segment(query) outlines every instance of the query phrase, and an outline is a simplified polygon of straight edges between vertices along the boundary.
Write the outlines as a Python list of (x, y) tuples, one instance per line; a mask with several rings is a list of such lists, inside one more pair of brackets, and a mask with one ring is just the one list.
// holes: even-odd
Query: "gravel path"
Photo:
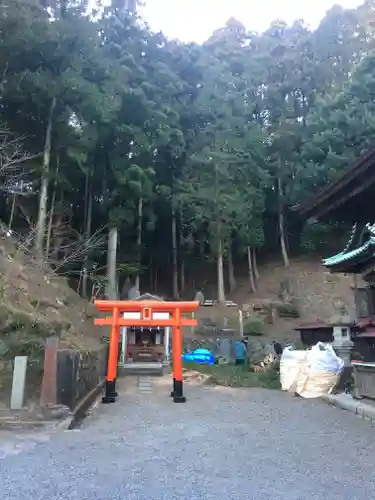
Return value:
[(77, 432), (57, 432), (44, 442), (34, 441), (34, 445), (0, 459), (0, 500), (7, 500), (134, 500), (253, 500), (367, 500), (375, 497), (375, 481), (373, 469), (375, 463), (374, 428), (350, 414), (319, 402), (294, 398), (282, 393), (263, 390), (233, 390), (226, 388), (186, 387), (187, 404), (175, 405), (167, 396), (167, 387), (159, 386), (152, 395), (140, 395), (131, 387), (120, 393), (121, 399), (114, 405), (100, 405)]

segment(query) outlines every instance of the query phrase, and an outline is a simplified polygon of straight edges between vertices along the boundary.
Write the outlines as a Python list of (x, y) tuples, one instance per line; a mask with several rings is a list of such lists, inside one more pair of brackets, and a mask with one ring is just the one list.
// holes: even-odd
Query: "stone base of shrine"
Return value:
[(129, 363), (119, 364), (118, 369), (119, 376), (134, 375), (140, 376), (145, 375), (161, 376), (168, 371), (168, 366), (161, 362), (135, 362)]

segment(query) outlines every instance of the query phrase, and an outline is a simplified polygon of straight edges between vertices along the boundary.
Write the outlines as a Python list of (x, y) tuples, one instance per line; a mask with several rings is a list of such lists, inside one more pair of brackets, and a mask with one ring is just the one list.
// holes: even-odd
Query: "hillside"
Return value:
[(100, 331), (94, 330), (93, 319), (95, 312), (94, 306), (83, 299), (69, 287), (65, 278), (54, 274), (51, 269), (45, 269), (43, 273), (32, 255), (27, 255), (17, 247), (16, 242), (3, 235), (0, 240), (0, 354), (2, 359), (11, 359), (15, 354), (22, 355), (28, 355), (37, 364), (42, 359), (44, 341), (49, 336), (57, 334), (60, 338), (63, 346), (87, 349), (99, 345)]
[(298, 304), (301, 314), (300, 318), (293, 320), (278, 319), (277, 330), (288, 330), (304, 322), (314, 322), (318, 320), (328, 321), (336, 315), (339, 307), (344, 305), (346, 312), (353, 318), (355, 314), (355, 309), (353, 287), (353, 277), (339, 274), (331, 274), (322, 267), (320, 258), (312, 258), (302, 257), (297, 259), (292, 259), (290, 267), (286, 269), (280, 262), (271, 262), (259, 268), (260, 278), (257, 287), (257, 293), (250, 294), (247, 278), (237, 278), (237, 289), (230, 295), (230, 299), (240, 304), (261, 305), (270, 302), (276, 302), (293, 298)]

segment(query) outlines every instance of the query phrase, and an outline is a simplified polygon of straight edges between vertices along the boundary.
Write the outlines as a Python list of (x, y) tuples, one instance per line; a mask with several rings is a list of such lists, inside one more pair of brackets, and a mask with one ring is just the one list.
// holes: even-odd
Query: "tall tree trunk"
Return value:
[(199, 244), (200, 256), (202, 262), (204, 262), (205, 252), (205, 236), (204, 232), (202, 232), (199, 240)]
[(229, 285), (230, 293), (233, 292), (236, 287), (236, 281), (234, 273), (233, 256), (231, 244), (231, 242), (229, 243), (228, 256), (228, 271)]
[(109, 299), (116, 299), (118, 294), (117, 293), (117, 281), (116, 277), (117, 259), (117, 251), (118, 227), (111, 227), (109, 230), (108, 242), (107, 265), (107, 278), (108, 282), (107, 289), (107, 295)]
[[(88, 173), (87, 178), (87, 202), (86, 206), (85, 227), (85, 246), (87, 243), (91, 237), (92, 223), (92, 186)], [(82, 274), (82, 296), (87, 299), (88, 293), (88, 266), (89, 254), (88, 249), (86, 246), (85, 251)]]
[(286, 245), (285, 234), (284, 208), (283, 198), (283, 194), (280, 176), (278, 178), (278, 224), (280, 243), (281, 249), (284, 265), (287, 268), (290, 264)]
[(155, 267), (154, 274), (154, 279), (153, 290), (155, 294), (157, 293), (158, 285), (158, 267)]
[(252, 250), (252, 263), (255, 280), (258, 281), (259, 279), (259, 273), (257, 263), (256, 249), (254, 247)]
[(223, 257), (223, 247), (222, 240), (219, 236), (217, 254), (217, 268), (218, 290), (218, 302), (223, 304), (225, 301), (225, 289), (224, 280)]
[(176, 214), (174, 209), (172, 209), (172, 260), (173, 282), (173, 299), (179, 299), (178, 278), (178, 266), (177, 243), (177, 233)]
[[(183, 238), (182, 223), (180, 224), (179, 241), (180, 265), (180, 293), (184, 295), (185, 287), (185, 264), (184, 259), (183, 244), (184, 246)], [(180, 220), (181, 222), (181, 218), (180, 216)]]
[(151, 293), (153, 290), (153, 260), (152, 255), (150, 252), (149, 259), (149, 287)]
[(185, 290), (185, 263), (183, 257), (184, 256), (181, 256), (180, 271), (180, 290), (181, 294), (184, 294)]
[(140, 290), (140, 270), (142, 258), (142, 229), (143, 207), (143, 200), (142, 196), (140, 196), (138, 202), (138, 207), (137, 234), (137, 250), (138, 270), (135, 279), (135, 285), (138, 290)]
[(256, 291), (256, 287), (254, 277), (254, 272), (252, 258), (252, 250), (250, 246), (247, 247), (248, 267), (249, 279), (250, 291), (254, 293)]
[(8, 226), (10, 230), (11, 230), (13, 222), (15, 210), (16, 200), (16, 195), (13, 195), (12, 198), (11, 212), (10, 215)]
[[(51, 241), (52, 249), (50, 258), (53, 260), (58, 260), (59, 258), (61, 245), (62, 243), (62, 239), (60, 235), (56, 236), (58, 237), (54, 237)], [(63, 221), (64, 201), (64, 194), (65, 193), (61, 192), (60, 199), (58, 203), (59, 207), (61, 207), (61, 213), (57, 214), (57, 217), (55, 217), (55, 227), (57, 228), (57, 232), (59, 232), (58, 230)]]
[(43, 251), (47, 211), (48, 195), (49, 172), (50, 168), (51, 146), (54, 113), (56, 106), (56, 98), (54, 97), (51, 102), (50, 107), (45, 139), (43, 160), (43, 164), (40, 193), (39, 198), (39, 206), (35, 242), (35, 249), (39, 256), (43, 258)]
[(46, 252), (45, 254), (47, 259), (48, 259), (50, 252), (51, 243), (52, 229), (55, 208), (57, 189), (57, 177), (59, 170), (60, 164), (59, 159), (59, 155), (57, 155), (56, 168), (54, 183), (53, 190), (51, 205), (48, 224), (47, 235), (46, 248)]

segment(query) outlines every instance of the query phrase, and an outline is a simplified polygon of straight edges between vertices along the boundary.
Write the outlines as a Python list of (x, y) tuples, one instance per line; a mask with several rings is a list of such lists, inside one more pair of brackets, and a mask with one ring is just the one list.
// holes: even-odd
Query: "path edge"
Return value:
[(87, 412), (94, 404), (101, 394), (105, 384), (105, 380), (103, 380), (82, 399), (78, 404), (70, 415), (62, 421), (57, 424), (56, 429), (63, 430), (71, 430), (75, 428), (85, 417)]
[(333, 395), (325, 395), (321, 397), (321, 400), (328, 404), (344, 410), (348, 411), (365, 420), (374, 424), (375, 424), (375, 406), (362, 402), (362, 400), (357, 400), (353, 398), (350, 394), (337, 394)]

